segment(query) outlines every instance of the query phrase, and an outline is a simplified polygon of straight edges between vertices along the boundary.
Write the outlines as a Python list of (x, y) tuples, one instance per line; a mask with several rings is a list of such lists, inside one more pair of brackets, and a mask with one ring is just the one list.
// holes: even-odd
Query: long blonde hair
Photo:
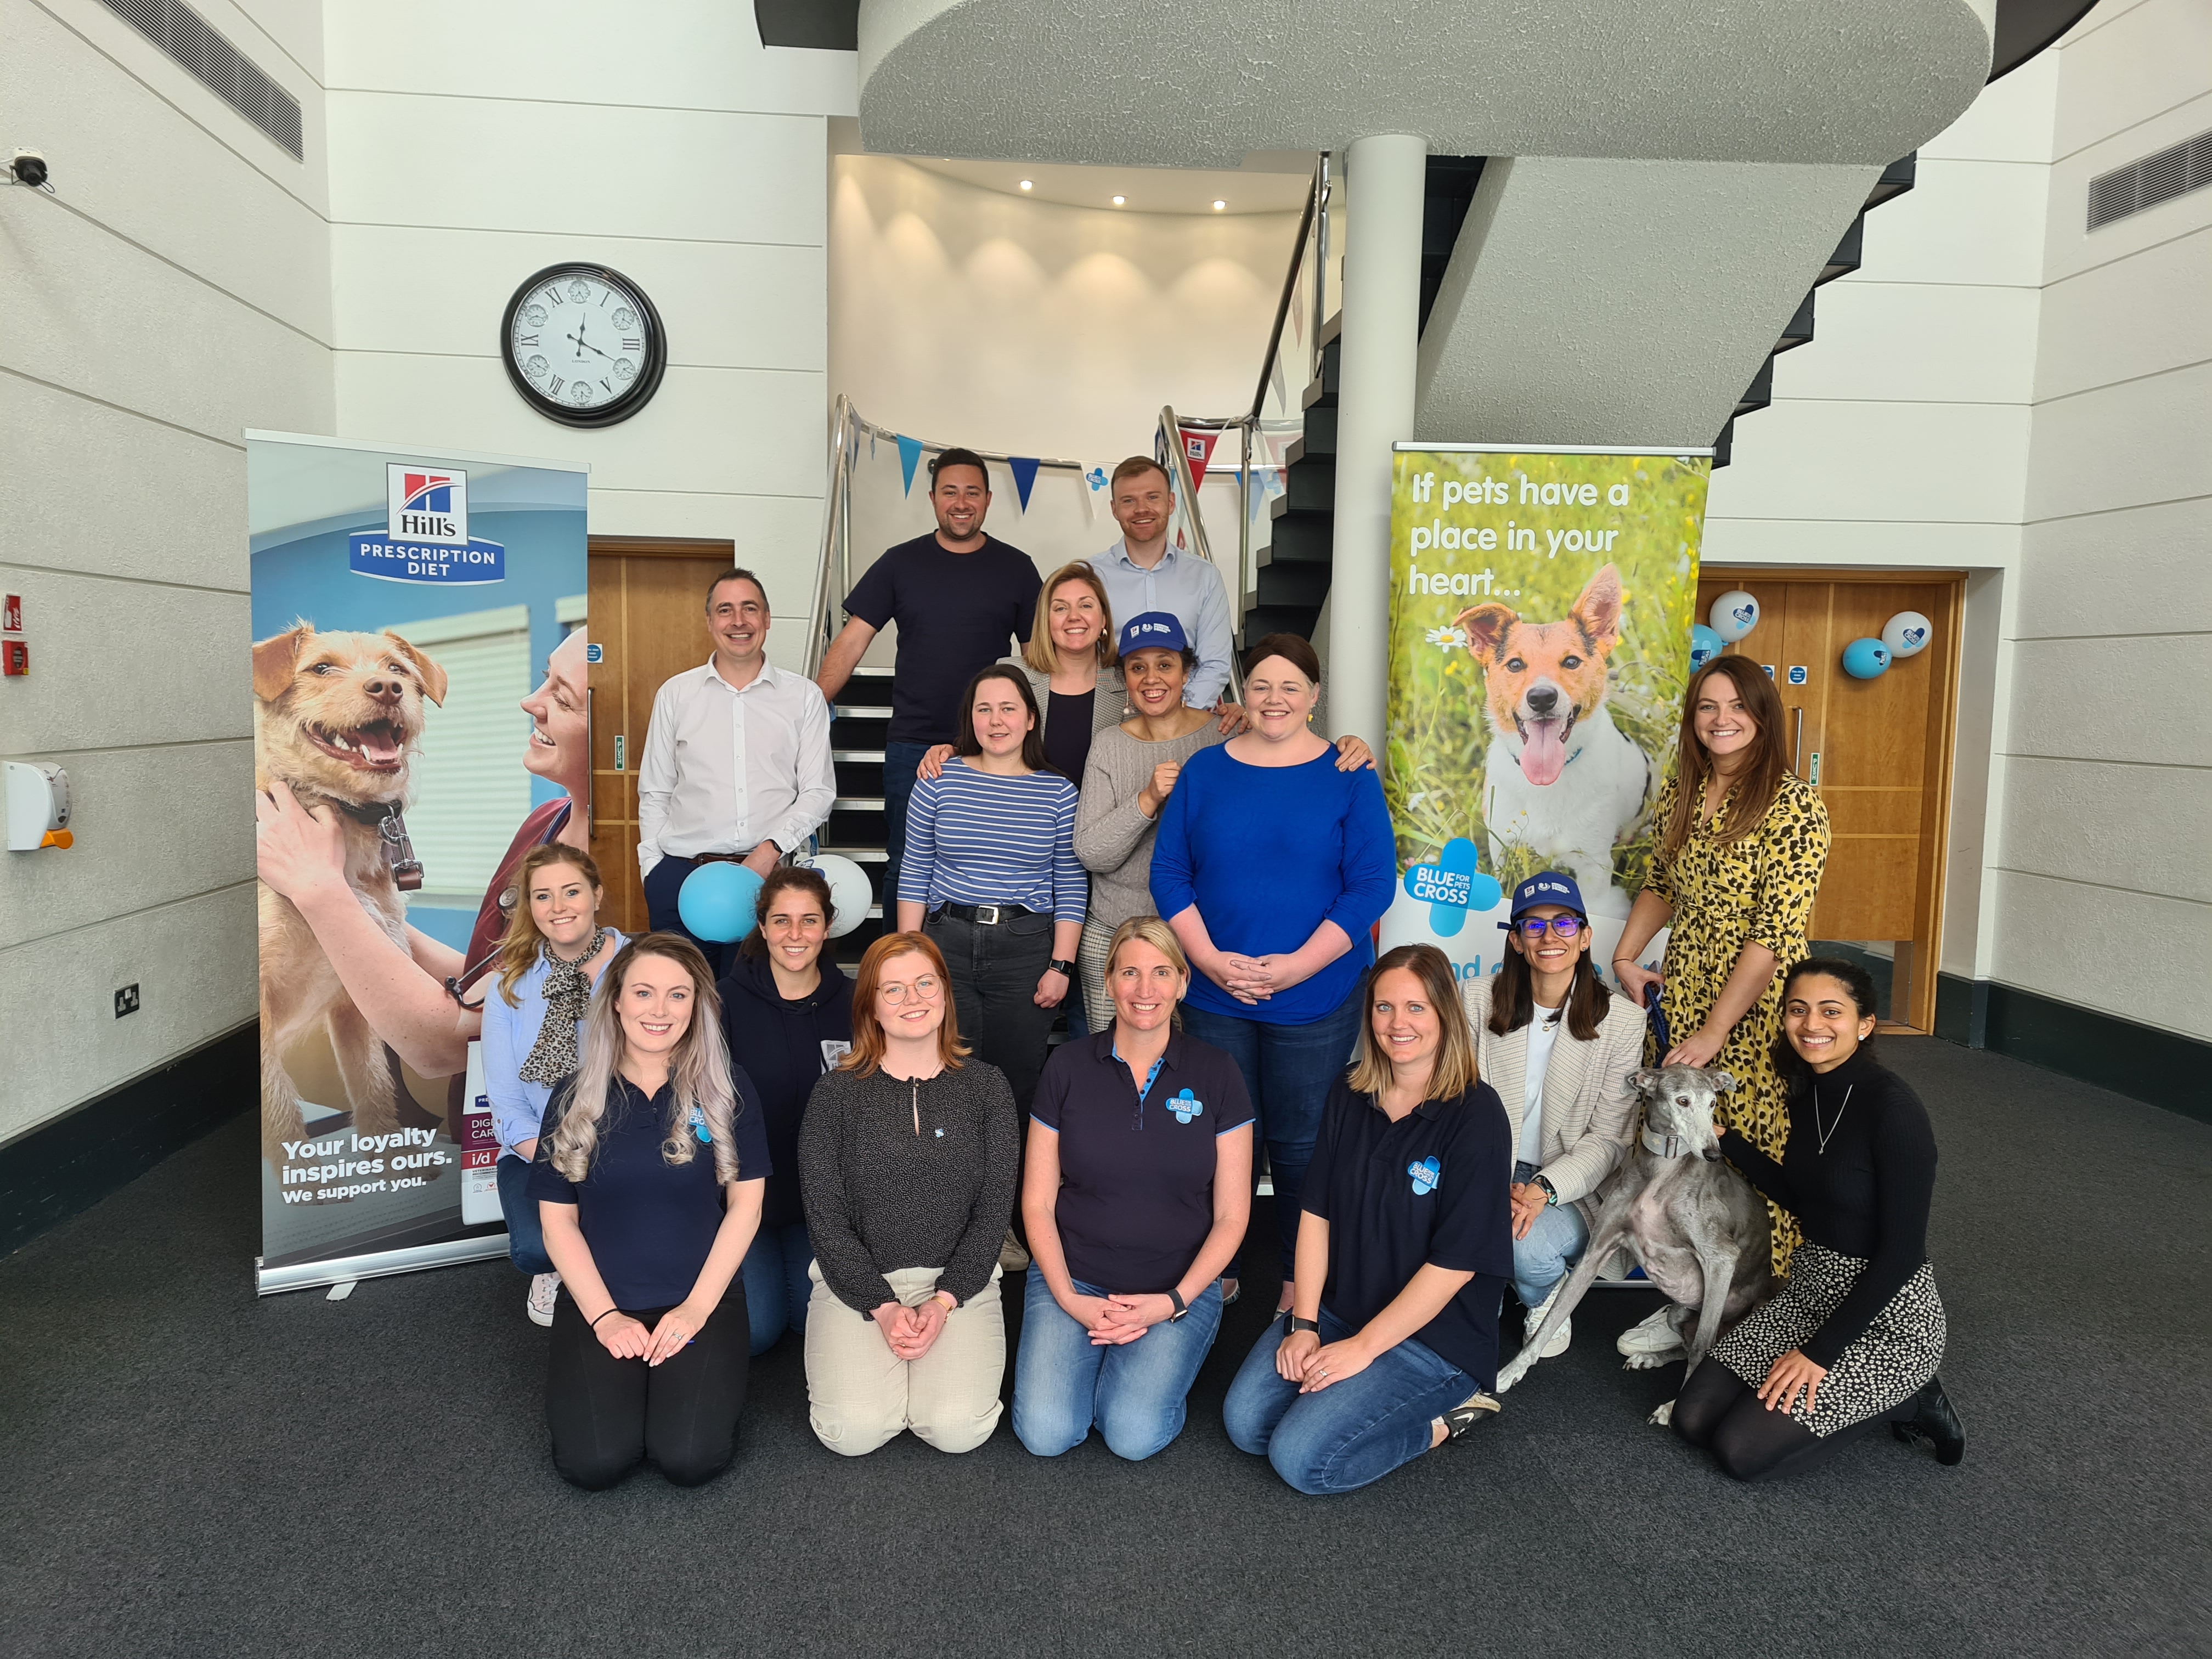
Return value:
[(1348, 1081), (1354, 1091), (1378, 1096), (1395, 1080), (1392, 1065), (1374, 1038), (1372, 1012), (1376, 984), (1384, 974), (1401, 968), (1413, 974), (1440, 1023), (1440, 1040), (1424, 1097), (1427, 1100), (1455, 1101), (1478, 1084), (1479, 1073), (1475, 1046), (1449, 961), (1433, 945), (1419, 944), (1399, 946), (1384, 954), (1370, 969), (1361, 987), (1363, 1015), (1357, 1060)]
[(1039, 591), (1031, 633), (1022, 651), (1022, 660), (1035, 672), (1048, 677), (1058, 669), (1057, 648), (1052, 639), (1050, 626), (1052, 597), (1061, 586), (1079, 581), (1089, 586), (1097, 600), (1102, 632), (1093, 648), (1101, 668), (1113, 666), (1118, 659), (1118, 649), (1111, 605), (1102, 578), (1087, 562), (1077, 561), (1062, 566), (1048, 578)]
[(684, 966), (692, 981), (692, 1018), (670, 1060), (671, 1100), (661, 1151), (664, 1162), (673, 1166), (690, 1163), (697, 1144), (689, 1120), (695, 1107), (703, 1116), (711, 1137), (718, 1183), (741, 1179), (732, 1124), (738, 1105), (721, 1027), (721, 1008), (712, 973), (696, 945), (679, 935), (654, 932), (631, 941), (617, 952), (602, 975), (586, 1018), (580, 1062), (551, 1139), (550, 1164), (570, 1182), (584, 1182), (595, 1153), (599, 1127), (623, 1051), (617, 1006), (629, 970), (641, 957), (659, 957)]
[(532, 848), (522, 859), (512, 878), (517, 896), (495, 958), (499, 993), (510, 1007), (520, 1006), (514, 988), (538, 959), (544, 940), (536, 924), (528, 895), (533, 875), (551, 866), (563, 865), (576, 868), (597, 894), (604, 890), (604, 884), (597, 864), (589, 853), (555, 842)]

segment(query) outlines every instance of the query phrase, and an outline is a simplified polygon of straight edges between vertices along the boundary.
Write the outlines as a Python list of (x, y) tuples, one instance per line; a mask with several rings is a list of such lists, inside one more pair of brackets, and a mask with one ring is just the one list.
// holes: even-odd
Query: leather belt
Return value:
[(690, 855), (690, 862), (696, 865), (713, 863), (743, 863), (750, 854), (709, 852)]
[(1018, 904), (963, 904), (948, 902), (939, 907), (939, 912), (977, 925), (989, 926), (1022, 916), (1036, 914), (1025, 906)]

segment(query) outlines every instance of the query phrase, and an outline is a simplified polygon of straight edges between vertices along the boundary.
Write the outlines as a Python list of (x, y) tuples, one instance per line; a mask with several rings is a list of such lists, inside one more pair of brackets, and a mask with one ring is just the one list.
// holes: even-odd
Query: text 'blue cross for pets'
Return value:
[(1455, 837), (1444, 846), (1435, 862), (1409, 865), (1402, 879), (1408, 896), (1431, 903), (1431, 929), (1440, 937), (1453, 937), (1464, 928), (1469, 911), (1488, 911), (1500, 902), (1504, 891), (1497, 878), (1479, 870), (1475, 843), (1465, 837)]

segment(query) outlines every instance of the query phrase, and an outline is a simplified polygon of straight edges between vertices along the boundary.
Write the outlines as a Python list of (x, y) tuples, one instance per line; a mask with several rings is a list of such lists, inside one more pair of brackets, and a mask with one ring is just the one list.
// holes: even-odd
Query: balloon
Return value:
[(1711, 660), (1722, 653), (1725, 641), (1711, 628), (1704, 624), (1694, 624), (1691, 631), (1690, 665), (1692, 672), (1701, 670)]
[(1917, 654), (1926, 647), (1932, 636), (1932, 623), (1925, 615), (1913, 611), (1903, 611), (1892, 617), (1882, 629), (1881, 640), (1893, 659), (1903, 659)]
[(756, 925), (755, 904), (763, 878), (749, 867), (737, 863), (719, 861), (698, 865), (684, 880), (678, 895), (678, 914), (685, 928), (697, 939), (720, 943), (735, 942), (746, 937)]
[(1880, 639), (1863, 637), (1848, 643), (1842, 654), (1842, 666), (1847, 673), (1858, 679), (1869, 680), (1879, 678), (1890, 666), (1890, 652)]
[(1718, 596), (1710, 607), (1708, 619), (1713, 631), (1725, 642), (1732, 643), (1741, 640), (1756, 627), (1761, 614), (1759, 602), (1753, 595), (1743, 590), (1732, 590)]
[(861, 925), (874, 898), (867, 874), (853, 860), (836, 854), (821, 854), (796, 862), (821, 874), (830, 887), (832, 908), (828, 932), (830, 938), (844, 937)]

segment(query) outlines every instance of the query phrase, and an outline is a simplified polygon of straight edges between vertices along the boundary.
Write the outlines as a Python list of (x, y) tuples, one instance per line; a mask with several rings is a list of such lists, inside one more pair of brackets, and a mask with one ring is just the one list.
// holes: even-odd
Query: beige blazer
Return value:
[[(1636, 1098), (1626, 1079), (1641, 1066), (1646, 1016), (1617, 992), (1610, 997), (1595, 1039), (1576, 1041), (1563, 1024), (1552, 1047), (1541, 1095), (1540, 1172), (1550, 1181), (1563, 1203), (1574, 1204), (1591, 1225), (1598, 1213), (1594, 1192), (1624, 1160), (1636, 1129)], [(1462, 981), (1462, 1000), (1474, 1036), (1480, 1074), (1500, 1096), (1517, 1146), (1525, 1108), (1528, 1026), (1500, 1037), (1488, 1029), (1493, 981), (1486, 975)]]

